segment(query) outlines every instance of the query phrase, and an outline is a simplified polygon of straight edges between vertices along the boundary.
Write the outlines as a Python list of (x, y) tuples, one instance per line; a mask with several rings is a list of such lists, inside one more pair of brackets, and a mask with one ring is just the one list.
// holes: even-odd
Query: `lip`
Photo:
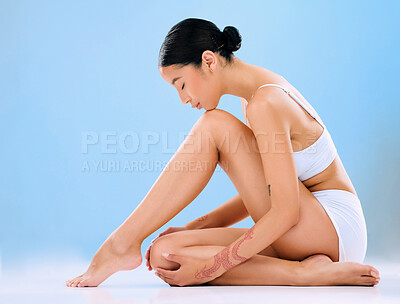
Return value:
[(200, 110), (201, 106), (199, 102), (196, 106), (197, 109)]

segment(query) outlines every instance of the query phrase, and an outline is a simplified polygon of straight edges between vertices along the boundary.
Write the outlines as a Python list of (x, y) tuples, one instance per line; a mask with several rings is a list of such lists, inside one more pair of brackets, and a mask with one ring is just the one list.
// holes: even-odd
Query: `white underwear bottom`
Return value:
[(330, 189), (311, 192), (318, 200), (324, 208), (331, 220), (336, 230), (339, 241), (339, 262), (346, 261), (352, 261), (360, 263), (363, 263), (367, 248), (367, 232), (365, 220), (361, 204), (357, 196), (350, 192), (336, 189)]

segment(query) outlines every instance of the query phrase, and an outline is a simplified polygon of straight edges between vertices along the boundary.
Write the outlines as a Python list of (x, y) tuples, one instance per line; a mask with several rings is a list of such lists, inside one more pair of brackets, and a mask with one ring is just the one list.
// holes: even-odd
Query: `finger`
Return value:
[(172, 279), (168, 278), (163, 275), (159, 273), (155, 273), (158, 277), (167, 283), (172, 286), (176, 285), (174, 281)]
[(152, 245), (150, 245), (148, 249), (149, 254), (148, 255), (148, 262), (149, 270), (153, 270), (152, 269), (150, 262), (151, 262), (150, 259), (150, 252), (152, 248)]
[(155, 239), (154, 237), (153, 244), (154, 242), (155, 241), (164, 235), (166, 233), (160, 233)]
[(159, 234), (160, 236), (165, 234), (171, 230), (171, 229), (169, 226), (166, 230)]
[(166, 277), (168, 277), (170, 279), (174, 279), (176, 275), (177, 271), (178, 270), (168, 270), (160, 268), (156, 268), (154, 269), (156, 273), (159, 273)]
[(164, 235), (170, 233), (171, 229), (171, 227), (168, 228), (163, 232), (159, 234), (159, 237)]
[(162, 256), (168, 260), (175, 262), (181, 265), (184, 263), (186, 257), (184, 256), (182, 256), (175, 254), (162, 253)]
[(155, 271), (154, 273), (157, 275), (170, 280), (173, 280), (173, 278), (168, 276), (168, 275), (165, 274), (160, 272), (161, 271)]
[(146, 252), (145, 257), (146, 261), (149, 262), (150, 260), (150, 247)]

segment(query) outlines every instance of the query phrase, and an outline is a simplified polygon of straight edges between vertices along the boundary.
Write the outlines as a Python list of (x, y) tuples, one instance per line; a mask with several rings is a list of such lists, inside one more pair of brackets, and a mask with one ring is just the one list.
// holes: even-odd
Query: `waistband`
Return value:
[(322, 190), (310, 192), (313, 194), (317, 196), (338, 196), (341, 198), (345, 197), (351, 200), (359, 200), (358, 196), (349, 191), (338, 189), (325, 189), (327, 190)]

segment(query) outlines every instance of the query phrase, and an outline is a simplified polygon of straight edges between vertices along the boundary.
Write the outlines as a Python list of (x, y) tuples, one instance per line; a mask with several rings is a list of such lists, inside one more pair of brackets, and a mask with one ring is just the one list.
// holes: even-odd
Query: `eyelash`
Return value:
[(182, 85), (182, 91), (183, 89), (185, 84)]

